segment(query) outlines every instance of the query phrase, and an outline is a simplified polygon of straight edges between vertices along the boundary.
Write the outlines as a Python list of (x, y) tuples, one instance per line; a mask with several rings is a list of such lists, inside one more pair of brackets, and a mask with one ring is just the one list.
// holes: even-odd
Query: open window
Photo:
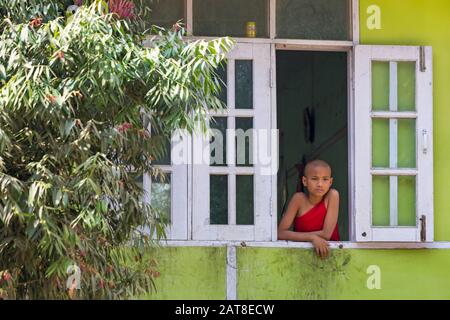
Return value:
[(330, 164), (334, 181), (332, 187), (338, 190), (340, 195), (340, 200), (338, 224), (340, 239), (344, 241), (349, 240), (349, 171), (348, 150), (348, 52), (285, 50), (276, 50), (276, 57), (277, 127), (279, 131), (279, 166), (277, 188), (278, 210), (279, 222), (292, 197), (296, 192), (305, 191), (301, 182), (304, 167), (308, 161), (318, 158), (326, 160)]
[(355, 207), (355, 237), (357, 241), (433, 241), (433, 192), (432, 75), (432, 51), (430, 47), (384, 46), (367, 46), (361, 45), (355, 47), (355, 103), (354, 108), (355, 154), (354, 165), (355, 187), (354, 191)]
[[(154, 201), (159, 193), (170, 196), (171, 227), (168, 239), (276, 241), (276, 220), (297, 188), (299, 165), (313, 157), (320, 157), (330, 162), (335, 180), (334, 186), (341, 193), (339, 227), (342, 241), (433, 241), (433, 157), (432, 108), (432, 66), (431, 47), (371, 46), (357, 45), (358, 1), (340, 0), (332, 4), (325, 0), (254, 0), (250, 1), (202, 0), (146, 0), (155, 6), (153, 13), (160, 17), (157, 22), (168, 27), (179, 18), (184, 18), (189, 36), (204, 37), (227, 35), (234, 36), (238, 43), (230, 54), (222, 77), (227, 85), (222, 98), (227, 106), (226, 110), (209, 114), (207, 120), (210, 130), (210, 136), (198, 135), (184, 138), (189, 159), (187, 165), (174, 164), (173, 160), (160, 165), (169, 177), (165, 182), (153, 181), (147, 176), (144, 181), (150, 191), (148, 201)], [(278, 159), (281, 171), (267, 170), (266, 158)], [(270, 134), (280, 128), (279, 145), (272, 146)], [(256, 26), (256, 36), (247, 30), (249, 25)], [(262, 135), (266, 135), (265, 144), (260, 145)], [(172, 147), (178, 139), (172, 137)]]

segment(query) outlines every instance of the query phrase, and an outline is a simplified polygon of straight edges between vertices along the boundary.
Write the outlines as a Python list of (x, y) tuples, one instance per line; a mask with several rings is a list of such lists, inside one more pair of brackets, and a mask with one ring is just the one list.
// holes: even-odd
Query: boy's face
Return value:
[(307, 188), (308, 192), (312, 195), (321, 197), (325, 195), (329, 190), (332, 184), (333, 180), (331, 176), (331, 169), (327, 167), (323, 166), (313, 166), (307, 168), (305, 174), (302, 178), (303, 185)]

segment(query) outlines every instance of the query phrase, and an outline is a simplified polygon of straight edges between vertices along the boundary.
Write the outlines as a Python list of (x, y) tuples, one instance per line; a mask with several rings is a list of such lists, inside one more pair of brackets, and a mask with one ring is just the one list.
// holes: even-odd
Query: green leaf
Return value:
[(52, 198), (53, 196), (53, 203), (55, 207), (58, 207), (61, 201), (63, 196), (62, 193), (61, 189), (57, 188), (53, 189)]
[(28, 42), (28, 32), (29, 30), (27, 25), (23, 25), (22, 28), (20, 35), (20, 40), (23, 42)]
[(74, 120), (66, 120), (64, 124), (63, 132), (62, 130), (61, 136), (65, 138), (69, 136), (71, 132), (71, 131), (75, 125), (76, 121)]
[(7, 78), (6, 70), (3, 64), (0, 64), (0, 79), (2, 80), (6, 80)]
[(38, 188), (39, 188), (37, 183), (35, 181), (30, 187), (29, 191), (28, 202), (29, 205), (32, 206), (34, 205), (36, 193), (38, 192)]
[(64, 192), (62, 199), (62, 203), (65, 209), (66, 208), (67, 208), (69, 204), (69, 196), (67, 192)]

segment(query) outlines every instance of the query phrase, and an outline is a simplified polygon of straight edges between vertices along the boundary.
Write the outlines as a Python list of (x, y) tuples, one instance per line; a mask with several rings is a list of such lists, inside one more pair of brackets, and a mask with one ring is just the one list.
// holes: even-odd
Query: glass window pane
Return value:
[(153, 139), (154, 144), (159, 147), (153, 149), (155, 152), (154, 156), (155, 158), (152, 162), (152, 164), (157, 165), (170, 165), (171, 163), (171, 144), (170, 137), (165, 136), (161, 133), (156, 133), (152, 126), (151, 134), (151, 138)]
[(397, 62), (398, 94), (398, 111), (414, 111), (415, 109), (415, 62)]
[(236, 60), (235, 63), (235, 108), (248, 109), (253, 109), (253, 67), (252, 60)]
[(252, 155), (253, 147), (253, 118), (236, 118), (236, 166), (253, 166), (253, 153)]
[(141, 15), (148, 26), (155, 25), (166, 28), (171, 28), (177, 21), (182, 20), (185, 25), (185, 5), (184, 7), (185, 0), (143, 0), (143, 5), (149, 7), (151, 11)]
[(398, 168), (416, 168), (416, 123), (415, 119), (399, 119), (398, 122)]
[(390, 224), (390, 182), (388, 176), (372, 176), (372, 226), (389, 226)]
[(171, 174), (165, 174), (164, 177), (152, 177), (151, 186), (151, 192), (150, 196), (151, 200), (151, 206), (159, 215), (167, 218), (169, 223), (171, 220)]
[(276, 5), (276, 33), (278, 38), (316, 39), (319, 40), (348, 40), (349, 36), (350, 14), (348, 0), (277, 0)]
[(227, 65), (225, 60), (224, 63), (219, 66), (216, 71), (221, 81), (220, 86), (221, 84), (221, 91), (219, 95), (219, 99), (226, 105), (228, 104), (227, 101)]
[(228, 224), (228, 175), (210, 175), (210, 224)]
[(372, 61), (372, 110), (377, 111), (385, 111), (389, 110), (389, 95), (390, 73), (389, 62)]
[(389, 168), (389, 119), (373, 119), (372, 122), (372, 167), (378, 167)]
[[(392, 210), (396, 210), (397, 218), (397, 225), (392, 222), (392, 226), (416, 226), (416, 180), (414, 176), (373, 176), (372, 179), (373, 194), (372, 207), (372, 226), (391, 226), (390, 215), (390, 203), (394, 200), (390, 197), (396, 197), (397, 207)], [(395, 195), (395, 193), (391, 195), (391, 182), (398, 187)]]
[(416, 226), (416, 184), (414, 176), (399, 176), (398, 179), (398, 226)]
[[(136, 184), (141, 188), (143, 189), (144, 188), (143, 185), (143, 175), (139, 175), (135, 180)], [(142, 201), (145, 199), (141, 199)]]
[[(268, 37), (268, 0), (248, 0), (244, 1), (240, 0), (193, 0), (193, 13), (194, 35), (201, 36), (222, 36), (247, 37), (247, 25), (250, 21), (255, 24), (256, 32), (256, 37)], [(251, 32), (249, 36), (254, 35)]]
[(227, 117), (215, 117), (210, 120), (211, 137), (210, 144), (210, 165), (215, 166), (226, 166), (227, 162), (226, 161), (226, 139), (227, 121)]
[(254, 203), (253, 180), (253, 175), (237, 175), (236, 178), (236, 223), (239, 225), (254, 225)]
[(140, 197), (140, 201), (145, 202), (145, 196), (148, 191), (149, 190), (144, 190), (143, 177), (143, 175), (139, 175), (135, 180), (136, 184), (142, 189), (143, 189), (143, 194), (141, 199)]
[[(372, 119), (372, 167), (393, 168), (416, 168), (416, 136), (415, 119)], [(397, 159), (392, 159), (393, 163), (391, 166), (390, 151), (390, 144), (393, 143), (390, 139), (397, 139)], [(397, 137), (390, 137), (390, 126), (392, 125), (397, 128)]]

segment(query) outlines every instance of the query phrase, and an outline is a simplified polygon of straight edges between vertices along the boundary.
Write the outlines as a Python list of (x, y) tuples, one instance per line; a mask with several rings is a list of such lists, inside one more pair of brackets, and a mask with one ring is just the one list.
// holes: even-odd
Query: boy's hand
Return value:
[(311, 241), (313, 245), (318, 256), (319, 256), (323, 259), (328, 257), (328, 247), (329, 245), (327, 241), (319, 236), (315, 235), (313, 235), (313, 237)]

